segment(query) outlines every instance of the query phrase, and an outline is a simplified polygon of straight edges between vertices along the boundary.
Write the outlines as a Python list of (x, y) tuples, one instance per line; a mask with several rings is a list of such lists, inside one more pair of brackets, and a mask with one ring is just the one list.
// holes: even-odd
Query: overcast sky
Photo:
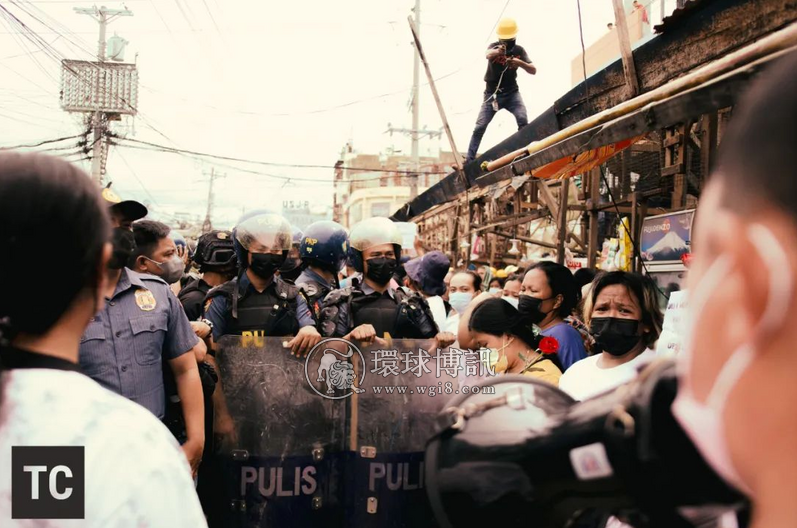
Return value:
[[(407, 20), (414, 0), (306, 0), (301, 2), (261, 0), (130, 0), (104, 3), (109, 8), (129, 7), (135, 16), (118, 18), (109, 26), (108, 37), (116, 33), (130, 41), (125, 60), (138, 62), (140, 82), (137, 119), (111, 125), (114, 131), (137, 139), (197, 151), (277, 163), (333, 165), (347, 140), (360, 152), (377, 153), (391, 146), (409, 154), (409, 139), (385, 134), (388, 124), (409, 129), (413, 52)], [(532, 120), (571, 87), (570, 63), (580, 50), (576, 0), (422, 0), (422, 41), (435, 78), (442, 78), (437, 85), (459, 149), (465, 152), (482, 98), (485, 45), (494, 39), (494, 26), (502, 9), (519, 23), (518, 43), (525, 47), (539, 71), (535, 77), (519, 71), (520, 87)], [(212, 167), (228, 175), (216, 185), (216, 220), (230, 224), (246, 208), (280, 206), (283, 199), (306, 199), (317, 204), (332, 205), (332, 170), (258, 166), (227, 162), (202, 161), (179, 155), (112, 147), (108, 163), (108, 176), (119, 194), (146, 202), (157, 212), (204, 214), (208, 173)], [(10, 146), (81, 133), (83, 115), (64, 113), (59, 107), (60, 65), (0, 18), (0, 146)], [(73, 7), (90, 7), (91, 3), (63, 0), (0, 2), (67, 58), (90, 59), (97, 46), (97, 24), (91, 17), (74, 13)], [(581, 0), (586, 46), (604, 34), (613, 16), (610, 0)], [(501, 111), (483, 139), (482, 151), (515, 132), (514, 117)], [(422, 70), (421, 124), (435, 130), (442, 125)], [(422, 141), (422, 154), (449, 148), (444, 138)], [(238, 169), (261, 171), (271, 176), (246, 173)]]

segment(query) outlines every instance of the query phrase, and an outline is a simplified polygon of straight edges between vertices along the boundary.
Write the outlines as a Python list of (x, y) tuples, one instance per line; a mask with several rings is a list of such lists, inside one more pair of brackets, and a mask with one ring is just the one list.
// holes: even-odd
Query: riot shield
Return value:
[(218, 342), (217, 361), (221, 386), (225, 402), (222, 406), (233, 426), (232, 431), (221, 442), (219, 454), (223, 468), (224, 497), (229, 507), (223, 526), (252, 527), (319, 527), (340, 526), (343, 516), (342, 490), (339, 485), (343, 468), (346, 401), (320, 398), (305, 381), (305, 360), (291, 356), (282, 338), (227, 336)]
[(395, 340), (387, 347), (361, 345), (334, 338), (322, 340), (304, 359), (292, 357), (280, 338), (226, 337), (220, 341), (217, 359), (225, 410), (234, 426), (221, 451), (225, 472), (223, 479), (230, 511), (223, 525), (243, 527), (431, 527), (436, 526), (425, 490), (424, 453), (426, 440), (433, 434), (438, 413), (453, 396), (465, 390), (466, 368), (477, 374), (478, 356), (464, 362), (462, 352), (452, 349), (437, 350), (433, 341)]

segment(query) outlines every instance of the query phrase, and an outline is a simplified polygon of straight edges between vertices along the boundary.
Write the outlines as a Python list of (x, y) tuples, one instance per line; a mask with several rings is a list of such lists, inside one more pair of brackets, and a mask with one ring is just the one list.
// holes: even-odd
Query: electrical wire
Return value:
[[(650, 277), (650, 272), (644, 259), (642, 258), (641, 251), (636, 239), (625, 222), (620, 221), (632, 245), (635, 255), (639, 260), (646, 274)], [(619, 219), (623, 218), (612, 192), (604, 170), (603, 166), (599, 165), (598, 167), (600, 171), (602, 180), (607, 189), (607, 193)], [(582, 51), (582, 60), (585, 56), (585, 48), (582, 25), (580, 0), (576, 0), (578, 9), (579, 29)], [(658, 291), (665, 299), (669, 300), (669, 296), (653, 281), (652, 281)], [(587, 87), (587, 78), (585, 61), (582, 61), (583, 65), (583, 74), (585, 85)], [(588, 88), (586, 91), (586, 102), (592, 111), (592, 107)]]
[(67, 136), (59, 138), (43, 140), (37, 143), (31, 144), (26, 144), (10, 146), (6, 146), (0, 147), (2, 149), (10, 149), (29, 148), (33, 148), (41, 146), (46, 144), (55, 143), (75, 138), (82, 137), (82, 135), (75, 135), (71, 136)]
[[(317, 169), (340, 169), (353, 171), (372, 172), (388, 172), (394, 174), (405, 174), (409, 175), (418, 174), (448, 174), (443, 171), (407, 171), (390, 169), (386, 169), (382, 167), (376, 168), (366, 168), (339, 166), (304, 164), (296, 164), (269, 162), (257, 160), (253, 160), (213, 154), (183, 149), (175, 148), (144, 141), (128, 138), (121, 137), (114, 134), (109, 134), (110, 136), (120, 140), (139, 144), (170, 152), (187, 154), (216, 159), (261, 165), (279, 167)], [(117, 144), (120, 146), (127, 146), (122, 144)], [(296, 180), (300, 180), (297, 178), (290, 178)]]

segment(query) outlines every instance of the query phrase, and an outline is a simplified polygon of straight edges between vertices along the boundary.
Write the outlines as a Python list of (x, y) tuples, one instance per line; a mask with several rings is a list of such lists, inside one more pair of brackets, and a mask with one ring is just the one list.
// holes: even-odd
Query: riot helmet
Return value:
[(279, 256), (271, 259), (270, 267), (276, 266), (275, 271), (283, 264), (291, 248), (292, 238), (292, 229), (290, 223), (280, 215), (269, 211), (252, 211), (241, 217), (232, 234), (235, 253), (241, 269), (246, 269), (250, 266), (248, 257), (249, 253), (256, 255), (268, 255), (272, 252), (280, 252)]
[(300, 257), (305, 265), (312, 265), (336, 274), (341, 270), (345, 263), (348, 255), (349, 247), (348, 235), (346, 229), (338, 223), (333, 221), (320, 221), (312, 224), (306, 229), (300, 245)]
[(232, 234), (230, 231), (213, 230), (201, 236), (198, 241), (193, 260), (198, 265), (201, 272), (210, 271), (227, 272), (231, 272), (235, 270), (236, 262), (236, 257)]
[(364, 251), (375, 246), (386, 244), (393, 244), (397, 262), (401, 254), (402, 235), (395, 225), (390, 219), (382, 217), (375, 217), (363, 221), (353, 226), (350, 233), (349, 240), (349, 252), (350, 262), (358, 272), (364, 272), (363, 253)]
[(302, 230), (295, 226), (292, 226), (292, 243), (288, 256), (280, 268), (280, 277), (290, 283), (294, 283), (301, 273), (302, 269), (302, 263), (299, 250), (303, 235)]

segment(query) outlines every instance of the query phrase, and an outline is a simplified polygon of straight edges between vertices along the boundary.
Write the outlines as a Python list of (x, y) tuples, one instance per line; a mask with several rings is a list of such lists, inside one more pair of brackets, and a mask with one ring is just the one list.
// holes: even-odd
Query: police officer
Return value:
[(178, 297), (190, 321), (197, 321), (202, 315), (204, 301), (210, 290), (227, 282), (236, 276), (237, 265), (231, 231), (212, 230), (199, 238), (193, 260), (199, 267), (201, 277), (191, 279), (180, 292)]
[(79, 360), (82, 371), (104, 387), (144, 406), (160, 419), (164, 419), (166, 403), (162, 359), (166, 360), (173, 371), (186, 423), (187, 439), (182, 447), (195, 473), (201, 459), (205, 440), (204, 436), (202, 391), (197, 366), (197, 358), (206, 352), (205, 345), (194, 333), (179, 303), (164, 280), (154, 275), (137, 273), (127, 268), (126, 264), (135, 250), (135, 239), (130, 228), (133, 221), (146, 215), (148, 210), (138, 202), (121, 200), (107, 187), (101, 194), (110, 205), (111, 219), (114, 230), (112, 239), (113, 251), (107, 270), (108, 284), (104, 293), (106, 301), (86, 329), (80, 343)]
[(338, 273), (346, 262), (348, 251), (348, 235), (344, 226), (332, 221), (318, 221), (308, 227), (303, 236), (300, 248), (300, 255), (304, 269), (295, 283), (303, 292), (316, 318), (320, 316), (321, 301), (334, 289), (339, 288)]
[(372, 218), (355, 225), (351, 231), (349, 257), (356, 270), (364, 273), (362, 283), (333, 291), (324, 299), (319, 325), (324, 337), (338, 336), (347, 339), (355, 339), (368, 343), (390, 337), (399, 339), (440, 338), (440, 345), (444, 347), (452, 341), (451, 336), (438, 336), (438, 329), (433, 319), (427, 303), (422, 296), (391, 285), (391, 279), (398, 265), (398, 259), (401, 253), (401, 234), (392, 221), (386, 218)]
[(270, 212), (256, 211), (243, 216), (233, 231), (233, 242), (240, 269), (239, 275), (232, 280), (211, 290), (208, 294), (205, 306), (205, 316), (212, 324), (212, 338), (215, 343), (225, 335), (280, 336), (297, 336), (288, 343), (293, 353), (301, 355), (310, 350), (321, 338), (314, 326), (315, 322), (306, 301), (295, 286), (288, 284), (276, 275), (288, 256), (292, 243), (291, 225), (281, 216)]
[(292, 244), (287, 258), (280, 268), (279, 273), (280, 278), (290, 284), (295, 284), (296, 280), (302, 272), (302, 262), (300, 254), (300, 246), (303, 238), (303, 234), (302, 230), (292, 225)]

